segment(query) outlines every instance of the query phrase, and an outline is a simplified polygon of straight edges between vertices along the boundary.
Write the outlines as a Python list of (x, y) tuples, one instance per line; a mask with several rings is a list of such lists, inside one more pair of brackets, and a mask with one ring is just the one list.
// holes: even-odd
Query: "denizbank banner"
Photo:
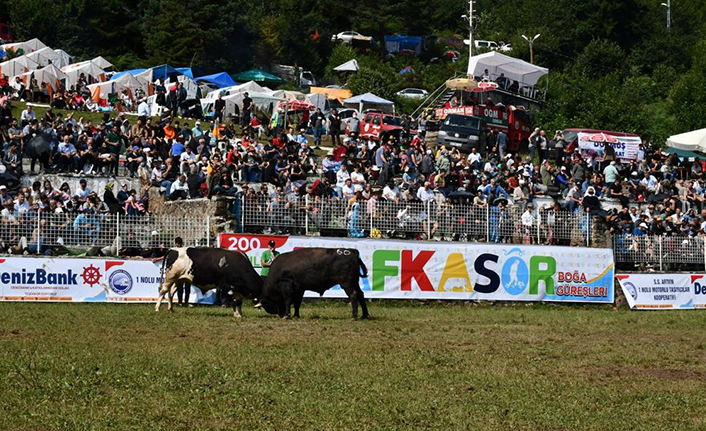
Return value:
[(671, 274), (650, 273), (648, 274), (621, 274), (616, 276), (630, 307), (634, 309), (659, 310), (700, 309), (706, 308), (706, 274), (675, 273)]
[[(368, 270), (368, 278), (361, 279), (362, 288), (368, 298), (538, 301), (612, 303), (614, 296), (613, 284), (614, 280), (613, 253), (611, 249), (576, 248), (569, 247), (479, 244), (475, 243), (402, 241), (369, 239), (359, 240), (313, 237), (298, 237), (234, 234), (221, 234), (218, 241), (221, 247), (246, 253), (255, 267), (259, 269), (261, 256), (270, 240), (274, 240), (278, 251), (285, 252), (308, 247), (341, 248), (356, 248)], [(341, 298), (347, 296), (338, 287), (325, 292), (324, 297)], [(319, 296), (312, 292), (307, 292), (307, 296)]]

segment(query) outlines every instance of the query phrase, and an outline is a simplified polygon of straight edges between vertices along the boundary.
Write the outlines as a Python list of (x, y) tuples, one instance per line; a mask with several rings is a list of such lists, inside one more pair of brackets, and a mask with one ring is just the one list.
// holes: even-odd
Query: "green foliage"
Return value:
[(349, 78), (348, 87), (354, 94), (361, 94), (370, 92), (387, 99), (391, 99), (394, 93), (393, 90), (396, 86), (396, 74), (388, 67), (370, 68), (366, 66), (361, 66), (360, 71)]

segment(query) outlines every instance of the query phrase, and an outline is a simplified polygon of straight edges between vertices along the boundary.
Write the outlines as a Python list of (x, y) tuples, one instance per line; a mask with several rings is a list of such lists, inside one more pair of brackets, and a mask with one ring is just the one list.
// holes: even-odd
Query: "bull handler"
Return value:
[(270, 267), (275, 258), (281, 254), (276, 249), (276, 245), (274, 240), (270, 240), (268, 243), (268, 249), (263, 252), (261, 256), (261, 276), (263, 280), (263, 284), (269, 273)]

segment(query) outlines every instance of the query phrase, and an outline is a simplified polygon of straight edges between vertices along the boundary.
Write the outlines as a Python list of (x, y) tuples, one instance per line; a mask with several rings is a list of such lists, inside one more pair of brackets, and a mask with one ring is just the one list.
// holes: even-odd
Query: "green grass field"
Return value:
[(243, 321), (236, 321), (228, 309), (200, 307), (157, 315), (149, 305), (0, 303), (0, 430), (398, 430), (421, 429), (452, 430), (681, 430), (706, 428), (706, 336), (703, 313), (696, 311), (654, 312), (614, 311), (606, 307), (470, 305), (454, 304), (372, 303), (370, 321), (349, 321), (350, 308), (342, 302), (304, 303), (301, 320), (287, 321), (259, 313), (248, 305)]

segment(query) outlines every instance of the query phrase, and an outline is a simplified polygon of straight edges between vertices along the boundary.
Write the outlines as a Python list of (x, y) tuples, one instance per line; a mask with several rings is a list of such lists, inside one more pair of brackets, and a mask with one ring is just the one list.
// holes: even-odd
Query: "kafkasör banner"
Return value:
[[(614, 274), (612, 249), (606, 249), (462, 243), (417, 242), (367, 239), (363, 240), (311, 237), (296, 237), (236, 234), (221, 234), (218, 241), (221, 247), (246, 253), (255, 267), (259, 269), (261, 256), (270, 240), (275, 240), (278, 251), (285, 252), (307, 247), (356, 248), (368, 270), (368, 278), (361, 279), (362, 288), (370, 298), (409, 299), (435, 299), (533, 301), (612, 303), (614, 296)], [(342, 290), (335, 288), (326, 292), (325, 297), (346, 297)], [(312, 292), (307, 292), (307, 296), (318, 296)]]
[(706, 274), (677, 273), (673, 274), (653, 274), (621, 274), (616, 276), (630, 307), (634, 309), (666, 310), (671, 309), (701, 309), (706, 308)]

